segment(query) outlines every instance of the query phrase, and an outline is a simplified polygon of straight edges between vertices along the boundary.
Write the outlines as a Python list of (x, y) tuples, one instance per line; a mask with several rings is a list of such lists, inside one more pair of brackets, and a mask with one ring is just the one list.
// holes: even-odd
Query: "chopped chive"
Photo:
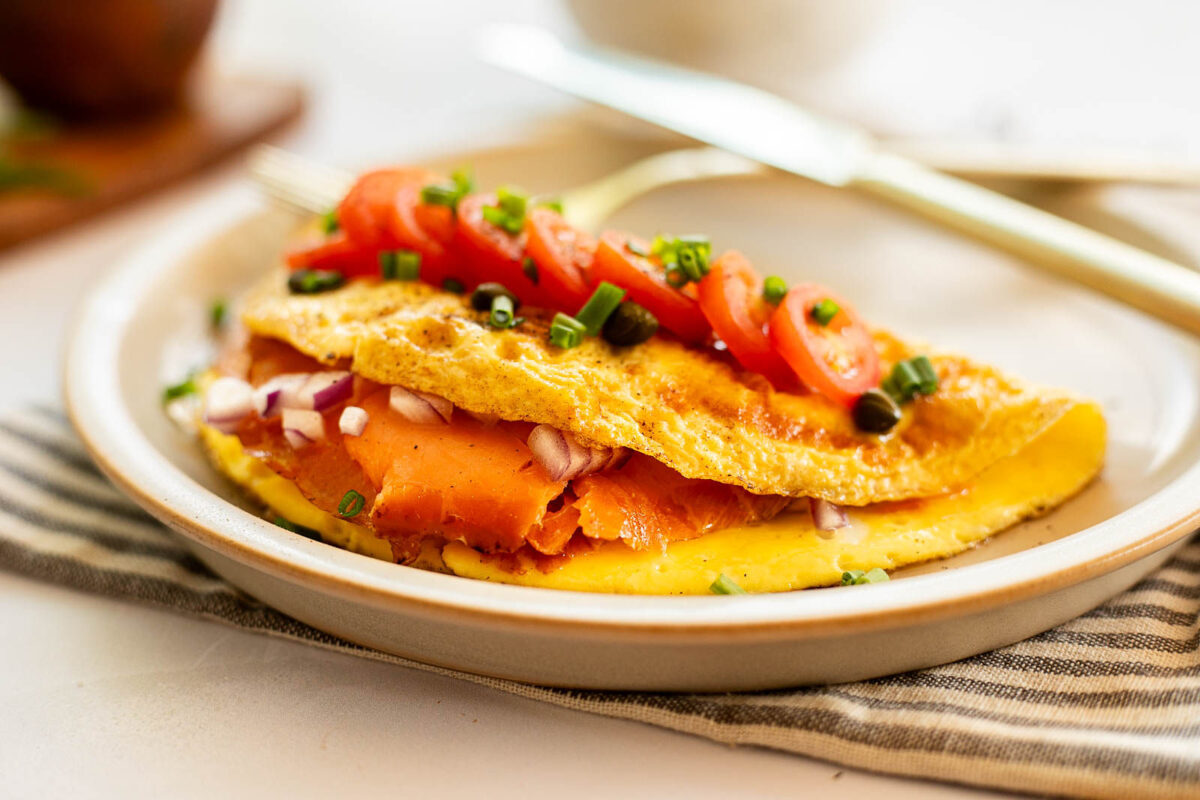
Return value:
[(560, 198), (552, 197), (538, 199), (535, 205), (539, 207), (543, 207), (552, 210), (561, 215), (564, 211), (563, 204)]
[(365, 503), (365, 497), (361, 494), (354, 490), (348, 490), (339, 503), (337, 510), (339, 515), (346, 518), (350, 518), (355, 516), (361, 512)]
[(665, 277), (667, 284), (674, 288), (681, 288), (689, 282), (688, 277), (684, 271), (676, 264), (667, 264), (666, 269)]
[(713, 594), (726, 595), (748, 594), (748, 592), (722, 572), (714, 581), (709, 588)]
[(474, 190), (475, 185), (473, 171), (470, 166), (466, 165), (456, 168), (451, 175), (451, 179), (461, 195), (467, 194)]
[(219, 328), (223, 326), (227, 318), (228, 308), (227, 302), (222, 298), (218, 298), (212, 302), (209, 313), (210, 323), (213, 328)]
[(405, 250), (381, 251), (378, 257), (382, 279), (387, 280), (414, 281), (420, 277), (421, 253)]
[(522, 270), (525, 275), (535, 286), (538, 285), (540, 277), (536, 262), (530, 257), (526, 256), (523, 260), (522, 265)]
[(839, 305), (834, 301), (828, 298), (824, 298), (816, 303), (812, 308), (810, 312), (813, 319), (821, 326), (827, 326), (841, 310)]
[(484, 206), (481, 211), (484, 219), (488, 222), (512, 235), (519, 234), (523, 226), (523, 216), (519, 217), (515, 217), (509, 214), (499, 207), (493, 206)]
[(452, 184), (440, 183), (425, 185), (421, 190), (421, 203), (428, 205), (437, 205), (455, 208), (462, 196), (457, 187)]
[(883, 569), (876, 567), (868, 571), (858, 570), (851, 570), (843, 572), (841, 579), (842, 586), (857, 585), (885, 582), (890, 580), (890, 576)]
[(582, 343), (586, 330), (585, 326), (574, 318), (560, 312), (553, 318), (548, 337), (553, 345), (566, 349), (574, 348)]
[(319, 533), (315, 530), (302, 526), (296, 524), (279, 515), (275, 515), (271, 521), (277, 526), (310, 539), (318, 541), (322, 541)]
[(646, 257), (650, 255), (650, 252), (640, 244), (631, 239), (626, 241), (625, 246), (628, 251), (634, 254), (642, 257)]
[(763, 283), (763, 299), (767, 302), (777, 306), (787, 294), (788, 287), (785, 281), (781, 278), (777, 276), (768, 276)]
[(197, 393), (198, 388), (193, 378), (190, 376), (182, 382), (166, 387), (163, 391), (162, 402), (165, 404), (182, 397)]
[(505, 329), (512, 327), (515, 309), (511, 298), (505, 294), (497, 294), (492, 299), (488, 323), (492, 328)]
[(921, 379), (911, 361), (901, 361), (894, 366), (891, 377), (900, 393), (907, 399), (911, 399), (919, 388)]
[(287, 285), (290, 291), (297, 294), (313, 294), (333, 290), (343, 285), (345, 281), (345, 276), (335, 271), (302, 269), (292, 272), (288, 279)]
[(465, 291), (465, 285), (459, 280), (452, 278), (447, 278), (443, 280), (442, 288), (446, 291), (456, 294), (463, 294)]
[(335, 208), (326, 212), (321, 216), (320, 221), (322, 231), (327, 235), (333, 234), (340, 229), (340, 223), (337, 214), (337, 209)]
[(938, 385), (938, 376), (927, 356), (921, 355), (910, 360), (910, 363), (916, 372), (920, 381), (918, 387), (917, 391), (922, 394), (927, 395), (936, 392)]
[(275, 525), (291, 532), (295, 533), (299, 532), (299, 527), (284, 517), (276, 515), (272, 521)]
[(586, 303), (575, 316), (576, 320), (585, 326), (588, 337), (598, 335), (607, 320), (617, 308), (625, 297), (626, 291), (608, 282), (601, 282)]
[(659, 234), (654, 237), (651, 243), (650, 252), (651, 255), (668, 260), (664, 257), (668, 254), (669, 242), (663, 235)]

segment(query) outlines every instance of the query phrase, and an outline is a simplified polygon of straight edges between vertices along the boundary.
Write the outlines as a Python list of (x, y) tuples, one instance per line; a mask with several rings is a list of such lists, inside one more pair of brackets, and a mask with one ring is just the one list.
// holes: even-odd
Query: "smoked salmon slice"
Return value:
[[(345, 493), (352, 490), (364, 495), (363, 511), (352, 520), (390, 541), (398, 561), (415, 557), (425, 539), (455, 540), (486, 553), (507, 554), (532, 551), (550, 557), (568, 556), (590, 542), (621, 541), (636, 550), (661, 548), (672, 541), (694, 538), (709, 531), (772, 518), (788, 504), (789, 498), (752, 495), (739, 487), (685, 477), (650, 457), (635, 453), (621, 468), (590, 474), (570, 482), (551, 479), (525, 443), (533, 425), (515, 422), (486, 424), (457, 409), (448, 423), (415, 423), (389, 407), (389, 388), (357, 377), (349, 404), (363, 407), (370, 417), (360, 436), (343, 436), (337, 429), (341, 403), (325, 413), (326, 438), (296, 451), (285, 441), (279, 419), (249, 416), (236, 431), (246, 450), (289, 479), (317, 506), (334, 515)], [(281, 373), (318, 371), (325, 368), (281, 342), (254, 337), (245, 344), (242, 374), (255, 386)]]

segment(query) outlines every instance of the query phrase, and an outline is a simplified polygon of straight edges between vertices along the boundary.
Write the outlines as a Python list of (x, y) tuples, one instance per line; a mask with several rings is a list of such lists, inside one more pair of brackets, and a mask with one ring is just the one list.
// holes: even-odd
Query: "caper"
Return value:
[(288, 278), (287, 284), (290, 291), (297, 294), (311, 294), (324, 292), (338, 288), (345, 282), (345, 277), (341, 273), (333, 271), (300, 269), (291, 273)]
[(659, 325), (657, 318), (642, 306), (630, 301), (625, 301), (620, 304), (607, 319), (602, 328), (602, 335), (605, 340), (614, 345), (621, 346), (629, 346), (641, 343), (649, 339), (657, 332)]
[(876, 389), (870, 389), (863, 393), (858, 399), (853, 407), (852, 416), (857, 427), (863, 431), (873, 433), (884, 433), (890, 430), (900, 421), (902, 414), (900, 407), (886, 392)]
[(480, 311), (491, 311), (494, 298), (500, 296), (507, 296), (512, 302), (514, 311), (520, 307), (520, 300), (511, 292), (501, 284), (493, 282), (487, 282), (479, 285), (471, 294), (470, 301), (473, 308)]

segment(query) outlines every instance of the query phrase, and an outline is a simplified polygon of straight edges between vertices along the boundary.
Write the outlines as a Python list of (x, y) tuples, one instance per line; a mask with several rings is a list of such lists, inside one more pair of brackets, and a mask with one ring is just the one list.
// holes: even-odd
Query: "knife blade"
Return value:
[(897, 155), (882, 151), (867, 133), (850, 125), (821, 117), (769, 93), (730, 80), (639, 57), (582, 44), (567, 43), (537, 26), (506, 24), (485, 28), (478, 42), (478, 55), (486, 62), (592, 102), (598, 103), (785, 171), (832, 186), (856, 189), (882, 198), (1013, 253), (1046, 270), (1075, 281), (1196, 334), (1200, 334), (1200, 273), (974, 184), (929, 169)]

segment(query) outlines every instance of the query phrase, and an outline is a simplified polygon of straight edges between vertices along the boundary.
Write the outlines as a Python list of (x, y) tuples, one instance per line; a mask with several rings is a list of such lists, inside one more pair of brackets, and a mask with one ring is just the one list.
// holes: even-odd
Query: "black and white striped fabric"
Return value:
[(728, 743), (771, 747), (876, 771), (1052, 795), (1106, 798), (1200, 798), (1200, 540), (1193, 541), (1167, 566), (1120, 597), (1081, 618), (1023, 643), (947, 666), (868, 682), (828, 687), (726, 695), (692, 695), (558, 690), (457, 673), (372, 651), (312, 629), (242, 595), (195, 561), (170, 533), (111, 487), (92, 465), (58, 410), (39, 407), (0, 416), (0, 568), (81, 590), (128, 599), (354, 655), (453, 676), (510, 693), (584, 711), (645, 722)]

